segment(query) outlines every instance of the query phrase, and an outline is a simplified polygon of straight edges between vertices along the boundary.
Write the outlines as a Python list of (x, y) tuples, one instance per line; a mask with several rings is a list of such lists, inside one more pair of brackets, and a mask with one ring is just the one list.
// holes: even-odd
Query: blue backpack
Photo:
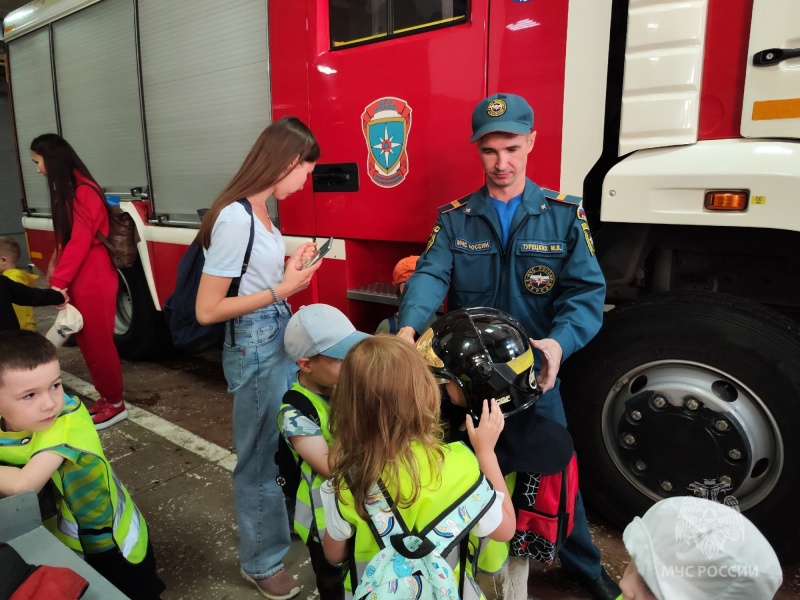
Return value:
[[(225, 322), (208, 325), (202, 325), (197, 321), (195, 308), (199, 284), (205, 262), (204, 250), (198, 239), (194, 239), (179, 262), (174, 292), (166, 301), (163, 312), (175, 347), (193, 354), (200, 353), (211, 348), (220, 347), (224, 338)], [(252, 249), (254, 238), (254, 218), (251, 205), (245, 198), (236, 201), (242, 205), (251, 217), (249, 239), (242, 265), (240, 276), (232, 280), (227, 297), (237, 296), (241, 278), (246, 272)], [(231, 326), (231, 345), (235, 343), (233, 328)]]
[[(420, 532), (410, 531), (398, 512), (390, 508), (394, 503), (381, 481), (374, 487), (366, 506), (370, 519), (369, 526), (380, 549), (367, 565), (353, 595), (354, 600), (457, 600), (462, 597), (471, 600), (483, 597), (477, 585), (471, 584), (465, 597), (466, 564), (469, 552), (468, 535), (473, 526), (481, 519), (496, 498), (491, 485), (481, 474), (475, 484)], [(455, 548), (459, 549), (460, 578), (457, 583), (454, 573), (456, 562), (455, 557), (448, 559)]]

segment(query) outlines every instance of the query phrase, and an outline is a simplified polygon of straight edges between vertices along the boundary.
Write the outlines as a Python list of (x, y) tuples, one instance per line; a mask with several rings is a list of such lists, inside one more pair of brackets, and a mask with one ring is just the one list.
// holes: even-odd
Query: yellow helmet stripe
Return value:
[(508, 362), (507, 365), (518, 375), (523, 373), (533, 365), (533, 355), (532, 351), (529, 347), (526, 352)]

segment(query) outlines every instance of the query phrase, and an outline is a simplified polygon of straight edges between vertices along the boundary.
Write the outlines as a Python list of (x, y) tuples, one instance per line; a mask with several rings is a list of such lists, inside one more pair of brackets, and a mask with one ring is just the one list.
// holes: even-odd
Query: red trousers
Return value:
[(111, 262), (106, 248), (102, 245), (93, 245), (90, 250), (68, 289), (70, 301), (82, 314), (84, 322), (83, 329), (76, 334), (76, 340), (86, 363), (93, 384), (100, 395), (112, 403), (117, 403), (123, 400), (123, 385), (120, 360), (114, 341), (114, 336), (118, 274)]

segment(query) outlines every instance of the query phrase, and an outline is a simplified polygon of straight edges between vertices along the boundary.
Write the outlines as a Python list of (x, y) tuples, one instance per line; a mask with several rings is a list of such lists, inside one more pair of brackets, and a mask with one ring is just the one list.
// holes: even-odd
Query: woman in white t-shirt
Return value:
[[(276, 483), (277, 469), (274, 459), (278, 442), (277, 414), (283, 394), (289, 389), (295, 368), (283, 347), (284, 329), (291, 315), (286, 299), (308, 286), (321, 261), (306, 269), (302, 266), (315, 252), (315, 244), (302, 244), (284, 264), (285, 246), (282, 236), (270, 219), (265, 201), (271, 196), (280, 201), (303, 187), (320, 154), (320, 149), (310, 130), (296, 117), (284, 117), (267, 127), (258, 138), (237, 173), (214, 202), (204, 217), (198, 236), (206, 251), (206, 260), (197, 295), (196, 316), (202, 324), (227, 321), (222, 361), (229, 392), (234, 395), (233, 436), (237, 454), (237, 463), (233, 473), (234, 496), (240, 537), (239, 556), (242, 576), (255, 585), (263, 595), (274, 600), (285, 600), (298, 594), (300, 590), (292, 575), (284, 570), (282, 561), (290, 545), (289, 521), (282, 491)], [(232, 280), (240, 275), (249, 237), (251, 218), (239, 199), (245, 199), (253, 209), (254, 239), (246, 273), (241, 278), (237, 296), (227, 296)]]

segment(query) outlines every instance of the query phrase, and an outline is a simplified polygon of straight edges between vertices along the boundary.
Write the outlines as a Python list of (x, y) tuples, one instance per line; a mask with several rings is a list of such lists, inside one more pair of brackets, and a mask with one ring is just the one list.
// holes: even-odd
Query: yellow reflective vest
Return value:
[[(38, 452), (49, 451), (70, 459), (70, 455), (58, 451), (66, 445), (71, 450), (98, 458), (103, 467), (98, 474), (100, 478), (97, 486), (89, 486), (92, 494), (108, 494), (109, 498), (100, 500), (110, 502), (113, 518), (112, 535), (115, 545), (129, 563), (138, 564), (145, 558), (148, 542), (148, 531), (143, 516), (135, 505), (126, 489), (116, 476), (103, 451), (98, 435), (88, 411), (79, 399), (65, 395), (64, 408), (51, 427), (44, 432), (0, 432), (0, 460), (6, 463), (23, 466)], [(50, 477), (59, 493), (57, 522), (55, 526), (45, 523), (64, 544), (79, 552), (83, 551), (79, 534), (81, 527), (70, 509), (70, 498), (65, 498), (62, 477), (63, 465)]]
[[(308, 543), (309, 536), (315, 527), (316, 530), (311, 537), (317, 541), (322, 542), (325, 530), (325, 522), (320, 489), (326, 478), (314, 472), (311, 467), (306, 461), (301, 461), (301, 477), (296, 496), (294, 529), (304, 543)], [(334, 444), (329, 429), (329, 405), (322, 397), (295, 382), (291, 389), (304, 395), (312, 404), (316, 411), (321, 432), (329, 447)], [(294, 449), (289, 444), (296, 461), (302, 460)], [(279, 427), (283, 435), (282, 423), (279, 415)], [(281, 409), (290, 405), (282, 404)]]
[[(20, 324), (21, 329), (32, 331), (36, 331), (36, 323), (32, 307), (28, 306), (20, 306), (15, 304), (13, 307), (18, 320)], [(23, 270), (14, 268), (5, 271), (1, 274), (16, 282), (21, 283), (30, 287), (35, 287), (35, 283), (39, 279), (39, 275), (29, 273)]]
[[(423, 488), (416, 502), (408, 508), (396, 508), (410, 530), (421, 530), (461, 497), (477, 480), (481, 475), (477, 460), (469, 448), (460, 441), (445, 445), (444, 464), (435, 468), (439, 477), (432, 476), (426, 453), (419, 444), (412, 444), (412, 450), (416, 456)], [(345, 589), (348, 599), (370, 560), (375, 556), (379, 548), (368, 522), (361, 519), (356, 512), (352, 495), (347, 489), (342, 489), (337, 504), (341, 516), (352, 525), (355, 531), (355, 541), (348, 571), (345, 580)], [(464, 584), (464, 598), (470, 600), (484, 597), (473, 576), (478, 549), (474, 543), (470, 543), (470, 555), (467, 559), (467, 572)], [(401, 495), (398, 491), (411, 489), (411, 478), (406, 474), (401, 472), (399, 485), (389, 487), (389, 492), (396, 501)], [(458, 557), (459, 549), (454, 549), (447, 558), (458, 581), (461, 576)]]

